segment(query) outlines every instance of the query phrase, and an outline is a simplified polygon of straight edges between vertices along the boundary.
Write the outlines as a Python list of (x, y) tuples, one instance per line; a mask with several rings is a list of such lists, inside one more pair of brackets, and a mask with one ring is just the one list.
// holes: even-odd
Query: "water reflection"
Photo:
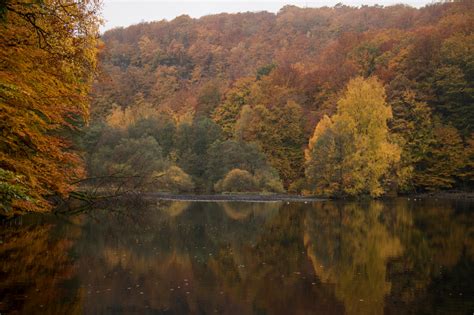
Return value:
[(344, 303), (346, 314), (383, 314), (384, 298), (391, 290), (391, 283), (386, 279), (387, 261), (391, 258), (399, 256), (404, 250), (398, 237), (388, 231), (386, 224), (392, 222), (382, 222), (381, 217), (384, 206), (381, 202), (374, 201), (369, 203), (358, 204), (354, 203), (338, 205), (334, 203), (322, 203), (316, 207), (316, 211), (310, 211), (306, 218), (304, 240), (315, 271), (323, 283), (335, 283), (335, 295)]
[(33, 224), (16, 221), (3, 227), (0, 233), (0, 263), (1, 269), (0, 280), (0, 313), (19, 310), (25, 314), (80, 314), (83, 297), (83, 292), (79, 286), (77, 274), (77, 267), (73, 258), (68, 255), (69, 251), (80, 235), (81, 230), (73, 228), (61, 231), (64, 237), (51, 242), (52, 235), (60, 231), (52, 222), (43, 221)]
[(327, 202), (309, 204), (297, 203), (228, 203), (160, 202), (152, 206), (130, 209), (119, 207), (109, 210), (62, 218), (39, 216), (24, 217), (22, 224), (6, 224), (1, 231), (0, 255), (1, 259), (0, 312), (67, 314), (125, 313), (210, 314), (369, 314), (434, 313), (465, 314), (473, 310), (474, 219), (468, 204), (451, 202), (416, 202), (399, 199), (385, 202), (376, 201), (355, 203)]

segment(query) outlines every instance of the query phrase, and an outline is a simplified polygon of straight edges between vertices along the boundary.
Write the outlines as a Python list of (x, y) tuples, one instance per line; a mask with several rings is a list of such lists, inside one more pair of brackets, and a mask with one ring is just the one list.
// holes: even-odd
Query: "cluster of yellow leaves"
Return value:
[(110, 112), (106, 117), (105, 120), (108, 126), (112, 127), (119, 130), (125, 130), (143, 120), (148, 120), (159, 121), (167, 118), (177, 124), (182, 124), (186, 123), (191, 124), (194, 118), (194, 111), (188, 110), (181, 113), (174, 111), (167, 106), (159, 107), (154, 106), (150, 103), (146, 102), (143, 97), (139, 95), (133, 105), (123, 108), (116, 105), (113, 106)]
[(337, 114), (330, 118), (325, 116), (316, 127), (313, 136), (305, 153), (307, 166), (306, 175), (309, 181), (313, 183), (315, 192), (328, 195), (343, 194), (352, 196), (366, 194), (376, 197), (382, 195), (385, 191), (387, 183), (383, 180), (389, 180), (391, 172), (396, 163), (400, 161), (400, 148), (389, 141), (389, 133), (387, 122), (392, 116), (391, 107), (385, 103), (385, 93), (382, 84), (374, 77), (367, 79), (359, 77), (350, 81), (342, 98), (338, 101)]

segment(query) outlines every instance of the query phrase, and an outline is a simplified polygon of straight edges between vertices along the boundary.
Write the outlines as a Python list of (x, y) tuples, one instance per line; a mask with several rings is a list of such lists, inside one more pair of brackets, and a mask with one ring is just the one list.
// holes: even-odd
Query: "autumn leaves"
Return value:
[(0, 75), (0, 192), (1, 197), (0, 215), (10, 215), (27, 211), (47, 211), (53, 207), (47, 200), (51, 195), (65, 196), (74, 188), (70, 183), (84, 175), (79, 156), (70, 150), (70, 141), (67, 136), (71, 129), (79, 127), (88, 114), (88, 95), (95, 70), (99, 19), (97, 14), (99, 6), (99, 1), (89, 1), (85, 3), (74, 1), (29, 1), (14, 0), (2, 2), (0, 29), (2, 36), (0, 43), (1, 70)]
[(400, 159), (400, 147), (390, 140), (387, 123), (392, 117), (391, 107), (385, 102), (385, 91), (380, 81), (373, 77), (366, 80), (359, 77), (350, 81), (344, 94), (338, 102), (337, 111), (332, 117), (324, 116), (317, 125), (305, 152), (306, 162), (306, 169), (305, 173), (308, 180), (309, 189), (320, 195), (339, 196), (349, 195), (354, 196), (366, 194), (375, 197), (382, 195), (389, 189), (391, 180), (396, 180), (396, 166)]

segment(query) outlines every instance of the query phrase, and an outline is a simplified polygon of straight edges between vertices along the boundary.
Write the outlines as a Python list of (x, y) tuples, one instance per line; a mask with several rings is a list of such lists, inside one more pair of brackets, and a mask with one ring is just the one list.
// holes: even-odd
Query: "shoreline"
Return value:
[(227, 202), (231, 201), (240, 202), (277, 202), (282, 201), (305, 202), (327, 201), (331, 199), (316, 197), (310, 197), (294, 195), (267, 195), (247, 194), (249, 195), (241, 194), (242, 195), (224, 194), (222, 195), (218, 194), (214, 195), (210, 194), (203, 195), (181, 194), (173, 194), (151, 193), (141, 194), (146, 198), (151, 198), (166, 201), (182, 201), (205, 202)]
[[(281, 201), (304, 202), (335, 201), (348, 201), (361, 200), (357, 198), (329, 198), (314, 196), (308, 196), (281, 194), (270, 194), (266, 195), (250, 194), (178, 194), (154, 193), (144, 193), (141, 195), (147, 199), (154, 199), (166, 201), (182, 201), (205, 202), (223, 202), (227, 201), (246, 202), (277, 202)], [(405, 194), (401, 194), (397, 196), (385, 196), (380, 198), (380, 200), (384, 200), (396, 198), (442, 199), (457, 200), (474, 200), (474, 192), (452, 191), (441, 191), (439, 192), (432, 192)]]
[(464, 191), (439, 191), (437, 192), (431, 192), (417, 193), (404, 195), (400, 195), (398, 196), (405, 197), (411, 197), (423, 199), (432, 198), (446, 199), (455, 200), (474, 200), (474, 192)]

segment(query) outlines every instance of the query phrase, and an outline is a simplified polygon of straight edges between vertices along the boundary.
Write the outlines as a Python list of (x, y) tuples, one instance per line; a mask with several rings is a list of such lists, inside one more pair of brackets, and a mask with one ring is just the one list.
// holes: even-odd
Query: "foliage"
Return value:
[(177, 193), (186, 192), (192, 192), (195, 188), (191, 177), (183, 171), (183, 170), (176, 166), (171, 166), (163, 173), (159, 172), (155, 172), (152, 176), (152, 184), (151, 186), (153, 190), (161, 191), (165, 191)]
[[(118, 189), (141, 189), (149, 185), (152, 180), (152, 175), (157, 172), (165, 169), (167, 162), (162, 156), (162, 149), (153, 137), (149, 136), (137, 139), (129, 138), (121, 138), (116, 145), (104, 145), (95, 153), (90, 156), (91, 163), (89, 174), (93, 179), (98, 178), (95, 182), (103, 185), (112, 186)], [(105, 182), (101, 179), (105, 179)]]
[(456, 34), (444, 40), (441, 45), (440, 52), (441, 59), (440, 64), (435, 71), (433, 77), (433, 92), (436, 96), (435, 101), (437, 111), (440, 112), (444, 119), (466, 135), (474, 131), (472, 124), (474, 118), (474, 34), (466, 35), (462, 34)]
[(281, 181), (277, 171), (273, 169), (268, 169), (266, 170), (258, 170), (254, 176), (259, 191), (265, 192), (284, 193), (285, 191), (282, 181)]
[(214, 110), (221, 102), (222, 96), (219, 88), (218, 83), (211, 81), (203, 86), (199, 92), (197, 100), (196, 109), (195, 107), (196, 116), (202, 116), (209, 117)]
[(224, 178), (216, 183), (214, 189), (218, 192), (251, 192), (256, 191), (257, 185), (254, 178), (251, 173), (247, 171), (238, 169), (234, 169), (229, 171)]
[[(347, 139), (334, 132), (326, 134), (317, 145), (333, 162), (329, 164), (313, 159), (314, 173), (321, 172), (319, 189), (325, 193), (351, 186), (351, 194), (368, 193), (360, 186), (371, 186), (374, 196), (386, 192), (460, 187), (470, 182), (469, 161), (465, 153), (459, 163), (459, 171), (442, 172), (450, 184), (440, 184), (439, 180), (428, 181), (432, 173), (425, 164), (437, 140), (434, 134), (435, 122), (439, 120), (440, 126), (456, 128), (463, 144), (467, 148), (473, 125), (473, 43), (474, 2), (464, 0), (437, 3), (418, 8), (399, 5), (354, 7), (338, 5), (332, 8), (300, 8), (288, 5), (275, 14), (264, 12), (206, 16), (197, 20), (184, 16), (171, 21), (144, 23), (126, 28), (107, 31), (102, 37), (106, 47), (100, 57), (103, 70), (92, 92), (94, 118), (102, 122), (108, 115), (116, 115), (117, 127), (136, 124), (131, 108), (136, 103), (147, 104), (141, 119), (153, 120), (167, 111), (174, 121), (176, 134), (170, 129), (159, 131), (170, 143), (166, 145), (154, 135), (169, 160), (191, 175), (198, 189), (210, 189), (224, 170), (211, 180), (205, 179), (207, 151), (215, 139), (255, 143), (265, 155), (266, 162), (277, 171), (285, 186), (304, 192), (305, 146), (309, 141), (316, 125), (326, 114), (334, 125), (331, 129), (344, 130)], [(342, 168), (337, 168), (345, 153), (337, 148), (362, 153), (363, 142), (378, 136), (355, 139), (349, 116), (337, 114), (338, 102), (348, 82), (359, 75), (367, 79), (375, 75), (386, 89), (386, 102), (393, 107), (393, 121), (386, 119), (391, 131), (387, 136), (387, 144), (397, 143), (401, 151), (400, 163), (372, 163), (367, 153), (362, 156), (353, 155)], [(197, 122), (202, 119), (212, 119), (222, 130), (220, 137), (199, 141)], [(396, 155), (393, 145), (389, 145), (387, 156), (376, 159), (391, 159)], [(225, 165), (225, 156), (214, 155), (212, 160), (222, 160)], [(356, 170), (366, 164), (372, 166), (364, 172)], [(366, 108), (356, 118), (362, 118), (370, 108)], [(450, 137), (452, 144), (457, 147), (456, 137)], [(390, 164), (390, 170), (377, 167)], [(311, 178), (313, 189), (317, 181)]]
[(264, 170), (259, 170), (253, 175), (247, 171), (236, 168), (231, 170), (220, 180), (214, 185), (214, 190), (217, 192), (263, 192), (282, 193), (285, 191), (276, 171), (270, 169)]
[[(4, 170), (14, 173), (16, 178), (21, 178), (15, 189), (16, 193), (10, 196), (13, 210), (9, 214), (31, 211), (44, 211), (52, 208), (45, 198), (55, 194), (66, 196), (73, 188), (71, 182), (82, 175), (79, 156), (69, 150), (70, 142), (65, 138), (66, 132), (88, 117), (88, 95), (96, 65), (98, 29), (99, 20), (98, 16), (99, 2), (95, 0), (86, 2), (66, 1), (28, 1), (14, 0), (2, 2), (2, 11), (0, 51), (1, 66), (0, 79), (0, 127), (2, 135), (0, 139), (0, 167)], [(25, 199), (19, 191), (27, 191), (31, 198)]]
[(342, 186), (343, 170), (342, 166), (343, 160), (343, 138), (337, 135), (332, 121), (328, 116), (324, 116), (321, 121), (317, 124), (312, 137), (310, 138), (307, 150), (305, 151), (306, 165), (305, 172), (308, 183), (316, 194), (325, 195), (332, 195), (343, 190)]
[(221, 139), (221, 135), (222, 133), (220, 127), (211, 120), (207, 118), (198, 118), (190, 123), (183, 123), (177, 126), (177, 130), (173, 155), (174, 155), (176, 164), (188, 174), (192, 176), (198, 185), (202, 185), (207, 167), (208, 154), (208, 150), (213, 143)]
[(435, 123), (433, 131), (433, 140), (431, 141), (426, 153), (417, 165), (414, 181), (416, 186), (429, 190), (437, 190), (445, 188), (451, 188), (460, 174), (461, 169), (466, 161), (466, 153), (459, 133), (454, 127), (443, 125), (439, 123)]
[(314, 186), (316, 192), (325, 195), (340, 195), (344, 194), (352, 196), (366, 194), (376, 197), (382, 195), (386, 189), (385, 181), (390, 179), (390, 173), (395, 164), (399, 161), (400, 151), (397, 145), (390, 142), (388, 133), (387, 120), (392, 117), (391, 108), (385, 101), (385, 93), (382, 84), (374, 77), (365, 80), (359, 77), (350, 81), (344, 94), (338, 102), (337, 113), (331, 119), (326, 116), (316, 127), (313, 136), (310, 140), (306, 156), (307, 165), (306, 174), (309, 180)]
[(165, 156), (169, 155), (174, 148), (174, 143), (176, 132), (176, 125), (172, 117), (170, 117), (166, 112), (156, 117), (140, 120), (135, 123), (128, 128), (128, 133), (129, 137), (134, 138), (138, 138), (148, 136), (150, 136), (154, 138), (163, 150), (163, 155)]
[(394, 99), (391, 104), (393, 111), (393, 119), (391, 122), (391, 130), (395, 135), (395, 139), (397, 139), (402, 149), (399, 173), (403, 173), (398, 183), (401, 191), (410, 191), (417, 185), (413, 179), (420, 176), (420, 171), (419, 164), (427, 154), (430, 146), (435, 139), (433, 133), (433, 121), (431, 111), (425, 102), (417, 101), (414, 93), (410, 91), (406, 91), (401, 97)]
[(464, 151), (465, 155), (465, 160), (462, 166), (457, 175), (462, 181), (464, 185), (463, 189), (471, 187), (472, 189), (474, 182), (474, 134), (472, 134), (467, 141), (467, 144)]
[(302, 112), (301, 107), (293, 101), (290, 101), (282, 107), (276, 107), (269, 109), (262, 105), (258, 105), (253, 108), (248, 105), (243, 107), (235, 127), (235, 135), (237, 139), (253, 142), (258, 144), (266, 155), (269, 162), (274, 168), (278, 170), (281, 177), (284, 178), (287, 185), (301, 176), (303, 169), (303, 153), (302, 149), (303, 145)]
[(268, 166), (264, 155), (258, 147), (257, 145), (240, 141), (228, 140), (224, 141), (218, 141), (212, 144), (208, 150), (207, 162), (206, 177), (212, 184), (224, 177), (231, 169), (238, 169), (245, 170), (253, 174), (258, 170), (268, 168)]
[[(0, 125), (2, 130), (0, 168), (10, 173), (4, 183), (13, 213), (26, 210), (42, 211), (51, 208), (44, 198), (54, 194), (65, 196), (84, 175), (80, 160), (84, 158), (89, 177), (109, 176), (119, 171), (136, 179), (129, 186), (142, 185), (169, 168), (188, 185), (191, 179), (197, 192), (209, 191), (233, 169), (248, 171), (254, 179), (256, 190), (281, 191), (280, 182), (289, 190), (301, 193), (315, 192), (327, 195), (380, 195), (388, 192), (460, 188), (469, 188), (472, 183), (472, 146), (474, 61), (473, 44), (474, 3), (470, 1), (443, 2), (415, 8), (400, 5), (385, 7), (378, 6), (318, 8), (284, 7), (276, 14), (266, 12), (218, 15), (192, 19), (184, 15), (171, 21), (151, 22), (108, 31), (101, 36), (100, 64), (102, 69), (90, 92), (98, 44), (98, 1), (75, 2), (43, 1), (31, 3), (17, 0), (3, 3), (0, 10), (2, 68), (0, 75)], [(88, 95), (92, 101), (90, 126), (84, 123), (88, 114)], [(82, 157), (74, 153), (76, 149), (84, 150)], [(84, 126), (85, 132), (75, 132)]]
[(2, 214), (7, 215), (12, 211), (12, 201), (19, 202), (23, 201), (27, 202), (31, 201), (31, 197), (28, 194), (22, 177), (11, 172), (0, 168), (0, 207)]
[(248, 104), (251, 91), (250, 89), (253, 82), (253, 78), (242, 78), (236, 82), (232, 88), (227, 93), (225, 97), (223, 104), (216, 108), (213, 114), (213, 120), (222, 127), (223, 132), (226, 137), (231, 137), (233, 133), (234, 127), (236, 123), (238, 115), (244, 105)]

